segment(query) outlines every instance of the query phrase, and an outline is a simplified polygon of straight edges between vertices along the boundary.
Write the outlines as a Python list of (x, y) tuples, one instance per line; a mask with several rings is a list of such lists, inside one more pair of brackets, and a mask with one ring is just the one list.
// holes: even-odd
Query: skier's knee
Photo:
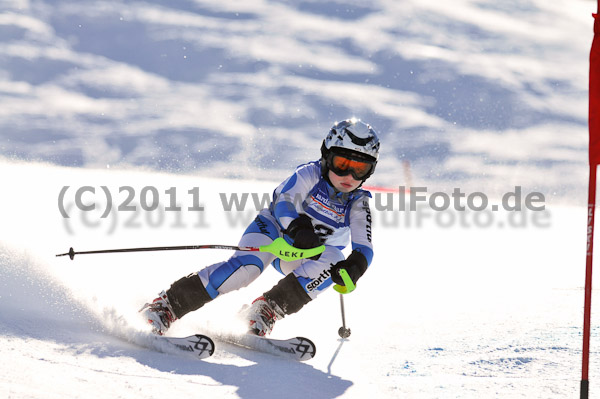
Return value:
[(293, 273), (291, 273), (279, 281), (272, 289), (267, 292), (265, 292), (263, 296), (277, 305), (285, 315), (296, 313), (312, 299), (310, 298)]
[(331, 246), (326, 246), (326, 250), (321, 254), (322, 259), (323, 258), (322, 262), (329, 264), (334, 263), (336, 263), (345, 259), (343, 252), (339, 249), (335, 247)]
[(254, 255), (244, 255), (242, 256), (234, 256), (227, 261), (212, 265), (200, 271), (199, 274), (201, 280), (211, 298), (215, 298), (221, 294), (227, 293), (245, 287), (257, 278), (261, 273), (264, 267), (261, 259)]

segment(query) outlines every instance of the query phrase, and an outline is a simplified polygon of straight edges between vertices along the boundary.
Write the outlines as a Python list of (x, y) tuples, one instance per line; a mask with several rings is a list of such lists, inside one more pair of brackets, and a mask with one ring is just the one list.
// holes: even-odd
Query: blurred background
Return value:
[(137, 168), (205, 176), (279, 181), (287, 177), (296, 165), (319, 158), (320, 144), (333, 122), (355, 116), (369, 123), (382, 135), (382, 153), (377, 172), (368, 183), (386, 187), (410, 184), (430, 187), (430, 192), (455, 187), (495, 194), (523, 186), (524, 191), (542, 191), (549, 200), (584, 204), (587, 187), (587, 105), (588, 57), (592, 34), (593, 1), (490, 0), (420, 1), (375, 0), (297, 1), (271, 0), (227, 1), (201, 0), (139, 1), (0, 0), (0, 156), (11, 160), (46, 161), (60, 165), (99, 168)]

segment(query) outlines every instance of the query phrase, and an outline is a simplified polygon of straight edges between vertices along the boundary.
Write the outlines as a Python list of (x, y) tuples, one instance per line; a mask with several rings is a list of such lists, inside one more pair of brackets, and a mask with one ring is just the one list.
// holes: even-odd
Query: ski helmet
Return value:
[[(356, 180), (360, 180), (364, 182), (374, 171), (378, 159), (380, 143), (378, 136), (374, 129), (369, 125), (357, 119), (349, 119), (344, 121), (335, 123), (324, 140), (321, 148), (322, 160), (323, 176), (327, 177), (327, 172), (330, 170), (339, 175), (346, 175), (351, 173)], [(354, 164), (358, 168), (354, 168), (352, 163), (337, 163), (342, 168), (334, 166), (335, 154), (358, 163), (363, 163), (367, 165)]]

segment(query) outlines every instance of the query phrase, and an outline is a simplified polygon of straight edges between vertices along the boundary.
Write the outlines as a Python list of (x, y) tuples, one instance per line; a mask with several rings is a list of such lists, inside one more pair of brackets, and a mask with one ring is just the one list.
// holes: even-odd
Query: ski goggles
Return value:
[(375, 162), (371, 161), (333, 153), (330, 153), (327, 160), (328, 162), (329, 169), (339, 176), (345, 176), (350, 174), (357, 180), (365, 180), (373, 171)]

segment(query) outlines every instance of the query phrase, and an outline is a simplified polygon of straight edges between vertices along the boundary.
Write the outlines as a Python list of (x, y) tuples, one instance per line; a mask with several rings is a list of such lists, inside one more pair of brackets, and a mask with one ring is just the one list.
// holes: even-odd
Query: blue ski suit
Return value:
[(241, 238), (239, 245), (255, 247), (269, 244), (279, 237), (284, 237), (289, 243), (293, 242), (284, 232), (290, 223), (302, 213), (310, 217), (316, 233), (322, 238), (326, 249), (317, 260), (304, 259), (288, 262), (280, 260), (270, 253), (261, 252), (250, 253), (237, 250), (229, 260), (211, 265), (198, 272), (201, 281), (212, 300), (219, 295), (247, 286), (261, 274), (267, 265), (272, 264), (276, 270), (285, 275), (293, 274), (311, 299), (333, 284), (329, 272), (332, 265), (345, 259), (342, 251), (351, 241), (353, 250), (363, 253), (369, 265), (373, 257), (373, 249), (371, 237), (371, 214), (369, 205), (370, 193), (362, 188), (349, 193), (337, 192), (322, 175), (321, 160), (298, 166), (294, 173), (276, 188), (269, 208), (261, 210), (255, 219), (248, 227)]

